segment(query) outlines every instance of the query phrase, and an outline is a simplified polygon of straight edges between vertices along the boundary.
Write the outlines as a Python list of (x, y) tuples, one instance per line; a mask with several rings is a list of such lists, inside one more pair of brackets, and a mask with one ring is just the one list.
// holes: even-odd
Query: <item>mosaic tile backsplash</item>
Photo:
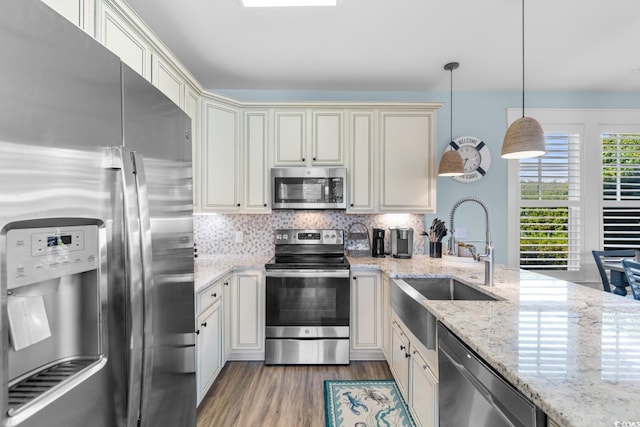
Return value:
[(419, 214), (353, 215), (338, 211), (296, 211), (282, 210), (267, 215), (249, 214), (216, 214), (212, 215), (200, 214), (194, 214), (194, 237), (199, 256), (227, 254), (239, 254), (258, 255), (272, 253), (274, 244), (274, 230), (283, 228), (329, 228), (343, 229), (346, 235), (351, 225), (358, 222), (363, 223), (368, 227), (370, 237), (374, 228), (381, 228), (385, 230), (385, 251), (390, 251), (389, 232), (389, 227), (399, 226), (404, 227), (412, 227), (414, 231), (414, 242), (413, 253), (418, 254), (424, 253), (424, 244), (425, 236), (421, 235), (424, 230), (424, 216)]

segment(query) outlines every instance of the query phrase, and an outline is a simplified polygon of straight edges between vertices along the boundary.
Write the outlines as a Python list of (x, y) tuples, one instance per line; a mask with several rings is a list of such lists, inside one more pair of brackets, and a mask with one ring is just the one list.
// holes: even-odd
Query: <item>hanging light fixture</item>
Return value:
[[(439, 176), (460, 176), (464, 174), (464, 167), (463, 160), (459, 152), (455, 150), (451, 150), (447, 149), (444, 153), (440, 161), (438, 173)], [(459, 67), (458, 61), (445, 64), (444, 69), (451, 72), (450, 97), (450, 109), (451, 113), (450, 128), (450, 141), (453, 141), (452, 133), (453, 123), (453, 103), (452, 99), (453, 85), (453, 79), (452, 77), (453, 71)]]
[(525, 87), (525, 40), (524, 27), (525, 23), (524, 0), (522, 0), (522, 117), (513, 122), (508, 128), (504, 138), (501, 153), (501, 157), (507, 159), (517, 159), (535, 157), (546, 155), (546, 151), (543, 128), (538, 121), (530, 117), (525, 117)]

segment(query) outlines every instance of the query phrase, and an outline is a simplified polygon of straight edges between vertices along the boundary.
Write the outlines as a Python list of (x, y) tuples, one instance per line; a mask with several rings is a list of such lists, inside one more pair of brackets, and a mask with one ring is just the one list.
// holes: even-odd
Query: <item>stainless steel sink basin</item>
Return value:
[(430, 300), (461, 300), (484, 301), (495, 301), (499, 299), (489, 295), (471, 286), (465, 284), (454, 279), (444, 278), (404, 278), (403, 280), (423, 296)]

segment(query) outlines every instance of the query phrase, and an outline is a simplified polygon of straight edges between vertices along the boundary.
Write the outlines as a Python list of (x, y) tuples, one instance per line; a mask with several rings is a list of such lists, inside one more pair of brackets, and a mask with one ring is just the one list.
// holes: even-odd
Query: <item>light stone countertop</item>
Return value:
[[(424, 255), (414, 255), (412, 259), (378, 258), (349, 258), (352, 269), (373, 269), (383, 271), (393, 278), (414, 277), (453, 277), (504, 299), (504, 301), (425, 301), (424, 306), (494, 368), (557, 422), (566, 427), (610, 427), (640, 425), (640, 302), (550, 277), (500, 265), (495, 266), (494, 287), (484, 287), (484, 266), (467, 258), (445, 257), (437, 260)], [(263, 268), (272, 254), (254, 256), (228, 255), (198, 257), (195, 266), (195, 292), (200, 290), (234, 270)]]
[(467, 258), (448, 257), (433, 259), (423, 255), (416, 255), (410, 260), (361, 258), (349, 258), (352, 269), (377, 268), (395, 278), (451, 276), (505, 299), (500, 301), (425, 301), (426, 308), (509, 381), (562, 426), (572, 427), (597, 426), (608, 427), (640, 425), (640, 302), (550, 277), (496, 264), (493, 288), (484, 287), (484, 266)]
[(264, 254), (262, 255), (213, 255), (197, 256), (194, 268), (194, 291), (196, 294), (211, 284), (233, 271), (248, 269), (262, 269), (267, 262), (272, 258), (273, 254)]

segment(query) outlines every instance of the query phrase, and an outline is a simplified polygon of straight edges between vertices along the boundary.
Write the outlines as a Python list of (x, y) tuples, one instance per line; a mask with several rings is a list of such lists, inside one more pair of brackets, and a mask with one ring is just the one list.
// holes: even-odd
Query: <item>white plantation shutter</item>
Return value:
[(602, 135), (602, 202), (603, 246), (604, 250), (615, 249), (640, 248), (640, 134), (606, 133)]
[(547, 155), (536, 158), (519, 160), (519, 195), (520, 267), (526, 269), (564, 270), (575, 271), (580, 268), (580, 146), (581, 135), (577, 132), (556, 132), (545, 134)]

